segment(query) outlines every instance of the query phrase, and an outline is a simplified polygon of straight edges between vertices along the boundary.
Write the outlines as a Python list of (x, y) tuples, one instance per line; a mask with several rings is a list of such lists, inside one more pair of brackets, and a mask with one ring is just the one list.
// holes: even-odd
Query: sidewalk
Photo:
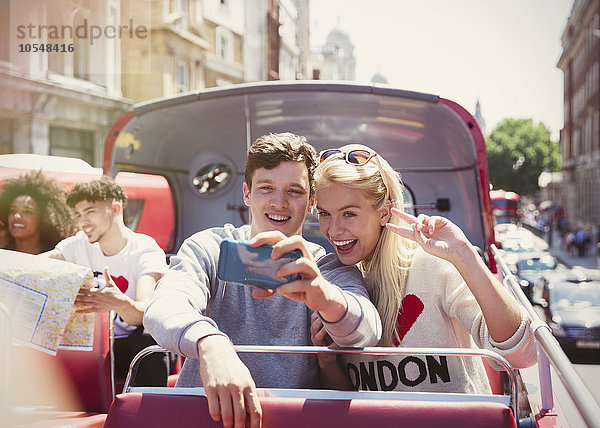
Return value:
[(574, 268), (586, 270), (594, 270), (598, 272), (598, 266), (594, 248), (593, 247), (589, 250), (587, 255), (583, 257), (574, 256), (570, 255), (560, 246), (561, 240), (560, 234), (555, 231), (552, 236), (551, 243), (553, 245), (548, 245), (549, 237), (547, 233), (545, 234), (530, 224), (524, 224), (520, 227), (530, 232), (535, 244), (536, 250), (541, 251), (548, 251), (562, 264), (569, 268)]
[(556, 232), (551, 246), (549, 246), (547, 250), (555, 256), (559, 262), (570, 268), (578, 268), (598, 270), (597, 259), (594, 253), (594, 248), (591, 248), (587, 255), (583, 257), (573, 256), (569, 255), (565, 250), (560, 248), (560, 236)]

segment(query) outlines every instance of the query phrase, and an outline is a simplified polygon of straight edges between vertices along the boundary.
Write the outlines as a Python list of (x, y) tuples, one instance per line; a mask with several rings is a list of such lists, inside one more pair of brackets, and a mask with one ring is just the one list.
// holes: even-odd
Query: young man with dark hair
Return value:
[[(103, 311), (115, 311), (114, 332), (115, 377), (125, 379), (131, 359), (141, 350), (155, 343), (149, 333), (145, 332), (142, 323), (143, 314), (152, 296), (155, 285), (167, 268), (165, 254), (152, 237), (134, 232), (124, 224), (123, 213), (126, 197), (121, 187), (111, 178), (103, 177), (98, 180), (77, 184), (67, 193), (67, 203), (76, 211), (76, 218), (80, 231), (75, 235), (59, 242), (54, 250), (43, 254), (50, 257), (90, 267), (96, 276), (102, 276), (106, 284), (103, 288), (90, 290), (82, 288), (75, 302), (79, 313), (89, 313)], [(141, 364), (136, 377), (136, 386), (167, 386), (168, 361), (166, 356), (157, 354)]]
[[(198, 232), (185, 240), (176, 256), (172, 257), (169, 269), (157, 285), (154, 296), (144, 315), (144, 324), (160, 345), (187, 358), (180, 374), (177, 386), (187, 387), (204, 386), (211, 418), (221, 420), (225, 426), (243, 427), (248, 413), (253, 428), (261, 424), (261, 410), (255, 387), (309, 388), (318, 386), (318, 367), (315, 355), (297, 354), (236, 354), (232, 345), (310, 345), (310, 315), (313, 310), (321, 317), (328, 332), (339, 346), (376, 346), (381, 333), (380, 319), (365, 290), (360, 272), (356, 268), (342, 265), (334, 254), (326, 256), (322, 247), (305, 241), (300, 236), (304, 219), (314, 206), (312, 173), (316, 165), (316, 152), (303, 137), (288, 133), (262, 136), (249, 148), (243, 192), (244, 201), (251, 211), (251, 224), (235, 228), (231, 224)], [(300, 249), (304, 257), (281, 268), (280, 274), (301, 273), (302, 279), (282, 285), (273, 293), (239, 284), (220, 281), (216, 275), (219, 258), (219, 244), (225, 238), (235, 240), (250, 240), (250, 245), (274, 244), (273, 259), (292, 249)]]

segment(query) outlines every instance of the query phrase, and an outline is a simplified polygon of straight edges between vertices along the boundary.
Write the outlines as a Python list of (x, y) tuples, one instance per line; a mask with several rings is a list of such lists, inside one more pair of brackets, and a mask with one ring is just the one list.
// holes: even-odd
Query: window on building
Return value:
[(203, 21), (203, 17), (201, 0), (190, 0), (188, 5), (189, 7), (189, 14), (188, 12), (190, 22), (190, 26), (194, 27), (198, 31), (198, 35)]
[[(66, 55), (62, 52), (51, 51), (47, 52), (48, 58), (48, 71), (57, 74), (66, 74), (66, 65), (65, 61), (69, 61), (74, 56), (70, 55)], [(46, 9), (47, 17), (47, 22), (51, 23), (59, 27), (70, 24), (69, 11), (64, 10), (63, 6), (55, 5), (57, 6)], [(61, 35), (65, 37), (60, 39), (54, 38), (48, 40), (49, 43), (58, 44), (68, 44), (72, 42), (72, 33), (65, 30)]]
[(234, 61), (234, 38), (232, 33), (228, 30), (222, 27), (217, 27), (215, 32), (216, 40), (216, 53), (218, 58), (225, 61)]
[[(87, 80), (89, 79), (89, 39), (77, 37), (76, 31), (73, 36), (74, 51), (73, 54), (73, 73), (74, 77)], [(77, 14), (74, 20), (74, 24), (73, 29), (88, 23), (85, 21), (85, 17), (80, 14)]]
[(169, 9), (170, 13), (185, 12), (187, 11), (187, 0), (169, 0)]
[(93, 139), (94, 135), (92, 131), (89, 131), (50, 126), (50, 155), (80, 158), (92, 165), (95, 165), (94, 146)]
[(584, 141), (583, 154), (588, 154), (591, 152), (592, 138), (592, 116), (588, 115), (585, 120), (584, 137)]
[(179, 93), (191, 90), (190, 89), (189, 84), (189, 66), (187, 62), (178, 59), (177, 64), (177, 88)]
[(596, 109), (593, 114), (592, 137), (593, 138), (592, 145), (592, 151), (595, 151), (600, 149), (600, 112)]
[[(169, 12), (172, 14), (176, 14), (177, 19), (175, 23), (178, 30), (187, 30), (188, 24), (189, 7), (188, 0), (169, 0)], [(191, 6), (193, 9), (193, 4)]]
[(581, 134), (580, 130), (576, 128), (573, 133), (573, 138), (571, 150), (571, 156), (573, 157), (577, 157), (580, 153), (580, 144)]
[(0, 119), (0, 154), (4, 154), (13, 153), (12, 137), (14, 133), (13, 126), (13, 119)]

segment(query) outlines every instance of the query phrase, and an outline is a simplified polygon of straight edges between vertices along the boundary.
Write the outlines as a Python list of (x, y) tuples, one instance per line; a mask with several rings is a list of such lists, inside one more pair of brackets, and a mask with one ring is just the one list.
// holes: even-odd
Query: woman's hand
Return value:
[(465, 251), (469, 251), (471, 246), (461, 229), (446, 218), (437, 216), (429, 216), (422, 214), (416, 217), (392, 207), (391, 213), (407, 223), (409, 227), (403, 227), (389, 223), (385, 225), (389, 230), (405, 238), (417, 243), (427, 252), (433, 255), (451, 262), (455, 263), (461, 258)]

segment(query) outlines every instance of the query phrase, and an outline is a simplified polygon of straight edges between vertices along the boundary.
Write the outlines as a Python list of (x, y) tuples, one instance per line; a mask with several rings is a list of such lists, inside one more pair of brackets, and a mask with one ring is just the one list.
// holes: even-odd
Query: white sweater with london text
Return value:
[[(505, 358), (516, 368), (529, 367), (536, 363), (536, 345), (529, 318), (523, 310), (521, 324), (512, 337), (500, 343), (494, 341), (489, 335), (483, 314), (475, 298), (457, 270), (451, 263), (431, 255), (418, 247), (411, 266), (397, 323), (402, 347), (455, 348), (485, 348), (496, 352)], [(377, 356), (343, 355), (343, 367), (355, 389), (368, 390), (383, 390), (488, 394), (491, 390), (481, 357), (431, 356), (417, 355)]]

